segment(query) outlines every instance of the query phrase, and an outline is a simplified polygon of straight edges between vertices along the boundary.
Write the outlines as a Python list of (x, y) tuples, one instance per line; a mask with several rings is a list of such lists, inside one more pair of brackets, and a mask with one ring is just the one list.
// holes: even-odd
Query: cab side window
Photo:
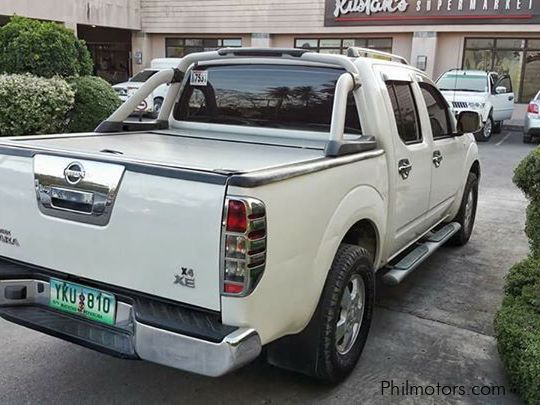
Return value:
[(510, 93), (513, 91), (512, 86), (511, 80), (509, 76), (503, 76), (499, 81), (497, 84), (497, 87), (505, 87), (506, 89), (506, 93)]
[(427, 108), (434, 140), (450, 136), (452, 132), (452, 128), (450, 124), (450, 114), (448, 105), (441, 93), (433, 86), (427, 83), (423, 82), (419, 83)]
[(386, 84), (393, 108), (399, 135), (402, 140), (405, 144), (412, 144), (422, 142), (422, 137), (419, 125), (418, 112), (412, 90), (411, 83), (407, 82), (393, 81), (388, 81)]

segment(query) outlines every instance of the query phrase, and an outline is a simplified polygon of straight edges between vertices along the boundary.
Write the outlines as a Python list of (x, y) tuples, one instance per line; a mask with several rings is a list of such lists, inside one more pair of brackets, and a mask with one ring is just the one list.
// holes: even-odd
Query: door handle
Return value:
[(514, 100), (514, 96), (509, 96), (508, 99), (508, 101), (513, 101)]
[(412, 165), (408, 159), (403, 159), (399, 161), (398, 166), (398, 171), (401, 176), (404, 180), (408, 179), (409, 176), (412, 169)]
[(433, 152), (433, 163), (436, 168), (439, 168), (441, 165), (443, 158), (443, 156), (440, 151), (437, 150)]

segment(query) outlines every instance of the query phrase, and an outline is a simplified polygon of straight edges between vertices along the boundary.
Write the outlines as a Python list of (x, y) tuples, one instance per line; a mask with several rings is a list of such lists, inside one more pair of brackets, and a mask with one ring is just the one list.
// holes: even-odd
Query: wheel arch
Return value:
[(475, 160), (472, 165), (469, 171), (469, 173), (474, 173), (480, 181), (481, 175), (481, 169), (479, 160)]
[(381, 249), (380, 246), (380, 233), (375, 224), (372, 220), (364, 218), (358, 221), (350, 227), (341, 241), (340, 244), (345, 243), (365, 248), (369, 252), (374, 263)]

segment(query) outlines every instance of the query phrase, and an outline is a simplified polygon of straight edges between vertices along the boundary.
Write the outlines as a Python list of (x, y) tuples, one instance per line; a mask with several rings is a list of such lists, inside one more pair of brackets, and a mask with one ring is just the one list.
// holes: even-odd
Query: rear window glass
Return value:
[[(341, 69), (279, 65), (229, 65), (200, 68), (196, 71), (207, 70), (207, 78), (198, 85), (192, 85), (189, 79), (175, 111), (175, 119), (183, 121), (305, 130), (327, 132), (330, 128), (335, 89), (338, 78), (345, 72)], [(361, 134), (360, 121), (353, 96), (351, 92), (348, 103), (346, 124), (346, 133)]]
[(156, 73), (157, 73), (157, 70), (145, 70), (136, 74), (130, 81), (135, 82), (145, 82)]

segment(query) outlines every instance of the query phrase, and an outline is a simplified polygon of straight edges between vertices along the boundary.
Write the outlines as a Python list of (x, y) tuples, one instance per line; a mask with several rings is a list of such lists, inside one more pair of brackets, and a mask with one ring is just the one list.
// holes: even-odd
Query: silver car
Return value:
[(528, 106), (527, 112), (525, 116), (524, 124), (524, 128), (523, 143), (530, 143), (533, 141), (533, 137), (540, 137), (540, 90), (536, 95), (530, 102)]

